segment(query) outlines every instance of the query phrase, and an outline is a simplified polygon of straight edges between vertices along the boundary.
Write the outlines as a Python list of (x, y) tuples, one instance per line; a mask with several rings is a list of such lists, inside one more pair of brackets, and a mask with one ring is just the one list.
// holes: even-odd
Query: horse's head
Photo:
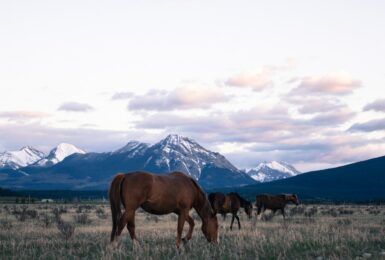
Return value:
[(251, 202), (247, 201), (245, 204), (244, 208), (245, 212), (249, 218), (250, 220), (252, 216), (252, 211), (253, 207)]
[(217, 244), (218, 242), (218, 222), (216, 214), (213, 211), (206, 219), (202, 219), (202, 231), (208, 241)]
[(294, 203), (294, 204), (298, 206), (299, 205), (299, 201), (297, 195), (295, 194), (291, 194), (290, 197), (290, 201)]

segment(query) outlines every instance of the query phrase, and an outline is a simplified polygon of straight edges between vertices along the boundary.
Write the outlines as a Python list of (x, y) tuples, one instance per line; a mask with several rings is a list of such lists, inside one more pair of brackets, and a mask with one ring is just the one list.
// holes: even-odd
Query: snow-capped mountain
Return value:
[(155, 168), (164, 172), (177, 171), (181, 171), (193, 177), (197, 180), (199, 180), (201, 176), (203, 168), (208, 165), (214, 165), (219, 168), (226, 168), (232, 171), (238, 171), (225, 157), (218, 153), (207, 150), (192, 139), (178, 135), (168, 135), (166, 138), (148, 148), (146, 153), (148, 156), (143, 167), (150, 170)]
[(16, 169), (30, 165), (40, 160), (45, 157), (44, 153), (36, 149), (29, 146), (27, 146), (22, 148), (18, 151), (8, 151), (1, 153), (0, 154), (0, 168), (5, 168)]
[(50, 151), (49, 155), (41, 159), (35, 163), (33, 164), (36, 166), (50, 166), (58, 163), (65, 159), (67, 157), (73, 154), (77, 153), (81, 154), (85, 154), (86, 153), (82, 150), (71, 144), (65, 143), (60, 143), (59, 145)]
[[(71, 189), (107, 189), (113, 175), (120, 172), (146, 171), (161, 175), (174, 171), (181, 171), (196, 179), (205, 189), (213, 189), (225, 187), (237, 187), (257, 183), (252, 178), (232, 165), (223, 155), (206, 149), (190, 138), (177, 135), (171, 135), (152, 145), (134, 141), (128, 143), (123, 147), (113, 152), (99, 153), (74, 154), (65, 159), (54, 164), (41, 167), (37, 164), (19, 169), (24, 174), (11, 174), (15, 172), (4, 173), (2, 177), (3, 187), (12, 187), (42, 189), (50, 188)], [(58, 158), (53, 150), (47, 158)], [(26, 174), (30, 177), (25, 178)], [(46, 161), (42, 159), (41, 163)]]
[(130, 141), (123, 147), (113, 152), (113, 153), (118, 154), (127, 154), (127, 157), (132, 158), (135, 156), (139, 155), (143, 155), (149, 146), (148, 144), (139, 142), (140, 141)]
[(263, 162), (261, 163), (256, 167), (247, 171), (247, 174), (255, 180), (257, 181), (264, 182), (268, 182), (295, 176), (301, 173), (291, 165), (285, 162), (279, 161), (272, 161), (270, 162)]

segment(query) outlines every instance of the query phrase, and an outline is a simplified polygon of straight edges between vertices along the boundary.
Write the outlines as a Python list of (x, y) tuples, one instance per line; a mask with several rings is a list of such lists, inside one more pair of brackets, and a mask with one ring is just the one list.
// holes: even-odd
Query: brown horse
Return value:
[(285, 219), (285, 207), (288, 202), (291, 202), (295, 204), (295, 205), (299, 205), (299, 201), (297, 195), (293, 194), (284, 194), (276, 195), (262, 194), (256, 196), (256, 206), (258, 210), (257, 214), (258, 216), (261, 212), (263, 212), (267, 209), (273, 210), (273, 214), (275, 214), (277, 210), (280, 210), (282, 214), (284, 219)]
[[(180, 172), (175, 172), (162, 176), (155, 175), (143, 172), (132, 172), (134, 173), (120, 174), (116, 175), (112, 181), (109, 191), (109, 197), (112, 215), (112, 224), (111, 241), (120, 235), (126, 224), (132, 240), (136, 241), (135, 228), (135, 211), (140, 207), (147, 212), (158, 215), (173, 213), (178, 214), (177, 235), (176, 245), (179, 249), (182, 240), (181, 237), (185, 220), (189, 225), (189, 231), (183, 241), (186, 242), (191, 239), (194, 226), (194, 220), (189, 214), (190, 209), (194, 208), (202, 220), (202, 231), (206, 238), (210, 242), (217, 243), (218, 237), (218, 224), (216, 215), (214, 214), (206, 195), (195, 180)], [(123, 214), (121, 212), (121, 203), (125, 210)]]
[(225, 219), (226, 213), (232, 213), (232, 219), (230, 227), (231, 231), (235, 217), (237, 220), (239, 229), (241, 229), (240, 221), (237, 214), (240, 208), (243, 207), (245, 211), (249, 218), (251, 218), (252, 210), (252, 203), (246, 200), (236, 193), (232, 193), (224, 194), (220, 192), (214, 193), (209, 193), (209, 200), (213, 209), (215, 213), (221, 213)]

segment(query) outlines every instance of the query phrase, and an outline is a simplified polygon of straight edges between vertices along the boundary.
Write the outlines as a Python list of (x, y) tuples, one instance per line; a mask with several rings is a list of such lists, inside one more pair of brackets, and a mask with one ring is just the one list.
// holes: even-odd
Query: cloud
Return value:
[(328, 113), (323, 113), (313, 117), (309, 122), (314, 125), (320, 125), (329, 126), (334, 127), (332, 126), (337, 126), (346, 122), (353, 118), (356, 114), (356, 113), (346, 108), (336, 110), (327, 112)]
[(65, 102), (67, 103), (63, 103), (58, 109), (58, 110), (70, 112), (87, 112), (93, 110), (93, 107), (87, 104), (74, 102)]
[(353, 79), (349, 75), (345, 74), (340, 74), (336, 75), (330, 75), (319, 77), (314, 76), (310, 77), (305, 77), (300, 80), (298, 86), (289, 93), (289, 95), (317, 95), (321, 94), (336, 95), (344, 95), (352, 93), (355, 89), (361, 87), (363, 83), (359, 80)]
[(145, 142), (151, 140), (146, 137), (143, 137), (144, 132), (142, 130), (130, 131), (115, 131), (84, 128), (76, 128), (72, 129), (68, 128), (58, 128), (50, 127), (39, 124), (29, 124), (10, 123), (6, 124), (0, 124), (0, 146), (7, 150), (17, 150), (24, 146), (29, 145), (41, 150), (47, 152), (61, 142), (65, 142), (73, 144), (84, 150), (91, 152), (102, 152), (111, 151), (126, 145), (124, 144), (130, 140), (138, 139)]
[(310, 114), (323, 113), (338, 110), (347, 107), (337, 99), (322, 99), (312, 98), (308, 99), (304, 98), (298, 98), (300, 99), (295, 99), (294, 105), (295, 104), (299, 104), (298, 112), (302, 114)]
[(363, 132), (368, 132), (381, 131), (385, 130), (385, 118), (381, 119), (377, 119), (373, 120), (363, 123), (357, 123), (351, 126), (348, 130), (354, 132), (354, 131)]
[(363, 109), (363, 111), (368, 111), (372, 110), (381, 112), (385, 112), (385, 99), (380, 99), (373, 101), (373, 102), (366, 105)]
[(19, 120), (38, 119), (50, 116), (49, 115), (48, 113), (36, 111), (2, 111), (4, 112), (0, 112), (0, 118), (7, 118), (10, 120)]
[(128, 110), (143, 110), (162, 111), (180, 109), (205, 108), (210, 108), (213, 104), (229, 100), (229, 97), (224, 94), (220, 89), (216, 87), (207, 88), (192, 86), (187, 87), (177, 88), (168, 92), (167, 91), (151, 90), (145, 95), (140, 96), (136, 96), (131, 99), (128, 105)]
[(247, 72), (238, 74), (228, 78), (225, 82), (225, 85), (229, 86), (236, 87), (250, 88), (256, 91), (262, 90), (263, 89), (269, 86), (273, 85), (273, 83), (271, 79), (270, 78), (270, 72), (266, 71), (262, 71), (262, 72), (253, 73)]
[(118, 92), (114, 94), (111, 98), (113, 100), (125, 100), (130, 98), (134, 96), (135, 95), (131, 92)]

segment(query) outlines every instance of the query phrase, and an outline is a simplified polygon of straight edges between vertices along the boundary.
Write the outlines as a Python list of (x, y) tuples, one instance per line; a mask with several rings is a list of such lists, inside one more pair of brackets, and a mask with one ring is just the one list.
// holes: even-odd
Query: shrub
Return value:
[(15, 209), (14, 213), (17, 220), (23, 222), (26, 220), (28, 215), (27, 214), (28, 207), (24, 206), (23, 206), (20, 211)]
[(348, 225), (352, 224), (352, 220), (347, 218), (342, 218), (344, 219), (339, 219), (337, 222), (338, 225)]
[(91, 223), (91, 221), (88, 216), (88, 214), (84, 213), (80, 214), (78, 214), (74, 216), (75, 221), (76, 223), (84, 225), (87, 224)]
[(274, 215), (274, 213), (272, 212), (268, 214), (262, 214), (261, 219), (263, 221), (271, 221), (273, 219)]
[(296, 206), (298, 207), (293, 207), (290, 211), (290, 215), (300, 215), (304, 214), (304, 213), (306, 209), (306, 207), (304, 206)]
[(42, 213), (41, 220), (43, 224), (43, 226), (47, 228), (48, 227), (52, 224), (53, 221), (51, 217), (46, 213), (44, 213), (43, 215)]
[(84, 213), (82, 212), (89, 213), (91, 211), (92, 207), (91, 205), (79, 205), (76, 210), (76, 213)]
[(0, 219), (0, 225), (1, 229), (8, 230), (12, 228), (12, 226), (13, 226), (11, 221), (7, 219)]
[(107, 217), (107, 215), (104, 211), (102, 207), (100, 207), (96, 209), (95, 212), (98, 217), (98, 218), (102, 219), (106, 219)]
[(315, 213), (316, 215), (318, 211), (318, 208), (314, 206), (309, 209), (310, 210), (305, 211), (304, 215), (306, 215), (304, 216), (311, 218), (309, 217), (314, 217)]
[(29, 217), (32, 219), (34, 219), (38, 217), (38, 211), (33, 209), (34, 210), (26, 210), (26, 213), (28, 216)]
[(60, 232), (64, 237), (67, 240), (73, 236), (75, 230), (75, 226), (70, 223), (69, 223), (61, 220), (57, 222), (57, 227)]
[(146, 214), (146, 218), (144, 218), (148, 221), (153, 221), (157, 223), (159, 221), (159, 217), (155, 215), (150, 214)]

